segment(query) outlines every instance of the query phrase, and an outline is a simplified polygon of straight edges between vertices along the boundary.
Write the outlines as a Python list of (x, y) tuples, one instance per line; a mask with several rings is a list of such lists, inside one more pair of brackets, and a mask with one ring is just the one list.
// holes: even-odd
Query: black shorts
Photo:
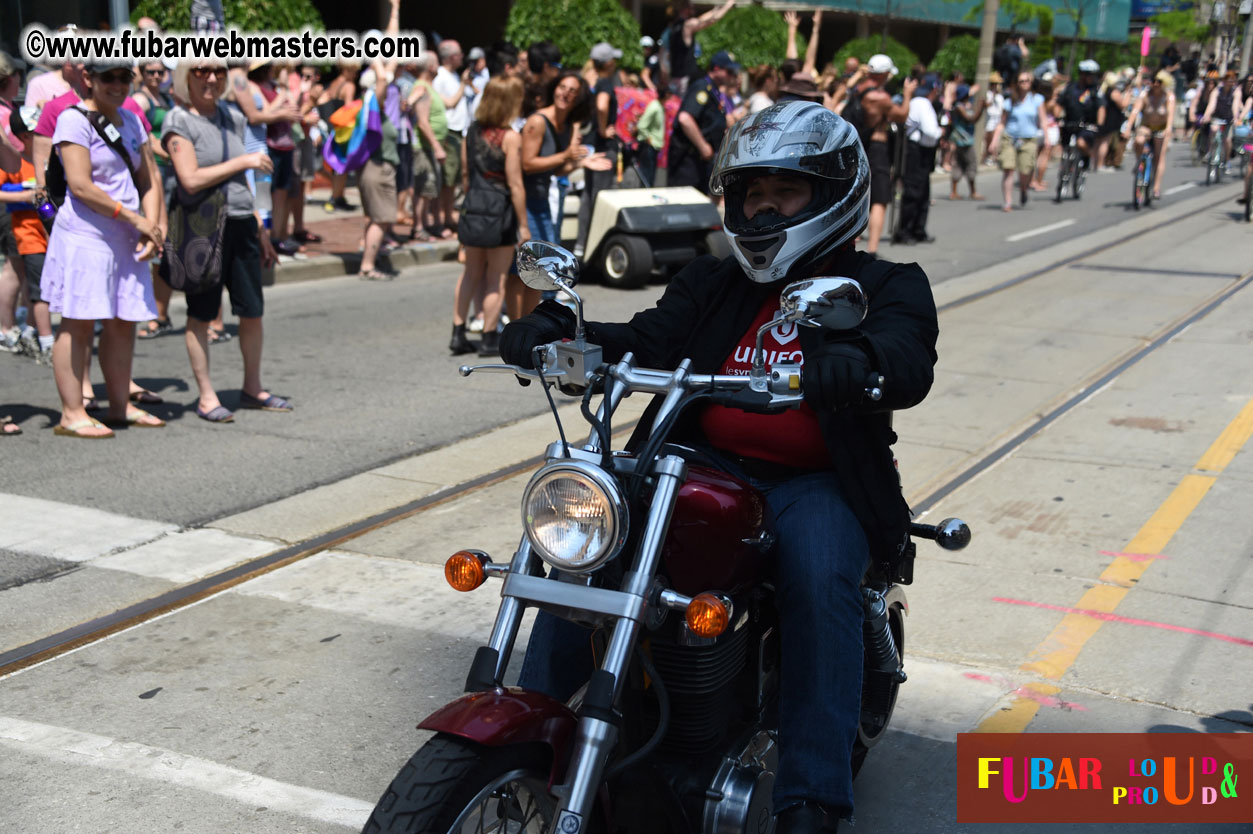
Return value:
[(271, 191), (286, 191), (295, 183), (294, 150), (277, 150), (273, 148), (267, 148), (268, 152), (273, 164)]
[(411, 143), (398, 142), (396, 147), (399, 163), (396, 169), (396, 185), (397, 191), (404, 191), (414, 186), (414, 152)]
[(32, 304), (43, 301), (40, 288), (42, 272), (44, 267), (46, 253), (36, 253), (21, 256), (24, 266), (26, 280), (29, 296), (29, 302)]
[(1062, 149), (1068, 147), (1072, 135), (1076, 136), (1079, 140), (1085, 143), (1087, 147), (1091, 148), (1095, 146), (1096, 140), (1096, 131), (1086, 129), (1077, 131), (1072, 128), (1063, 127), (1060, 128), (1060, 140)]
[(7, 258), (17, 257), (18, 253), (16, 241), (13, 231), (11, 217), (7, 212), (0, 210), (0, 254)]
[(198, 321), (209, 322), (217, 318), (221, 305), (221, 291), (224, 286), (229, 294), (232, 312), (239, 318), (260, 318), (263, 314), (262, 280), (260, 248), (256, 218), (251, 216), (228, 217), (223, 232), (222, 267), (222, 281), (220, 287), (207, 292), (187, 295), (188, 317)]
[(695, 187), (704, 194), (710, 194), (709, 181), (712, 170), (712, 160), (706, 161), (695, 155), (684, 155), (677, 158), (673, 157), (668, 161), (667, 179), (666, 186), (691, 186)]
[(891, 176), (891, 162), (888, 143), (880, 141), (870, 141), (867, 145), (866, 149), (870, 172), (870, 181), (871, 203), (885, 205), (891, 203), (893, 194)]

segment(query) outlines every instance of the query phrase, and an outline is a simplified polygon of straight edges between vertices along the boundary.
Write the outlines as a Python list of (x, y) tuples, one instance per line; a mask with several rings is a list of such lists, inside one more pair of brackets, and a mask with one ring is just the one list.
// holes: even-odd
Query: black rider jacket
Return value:
[[(927, 276), (917, 264), (896, 264), (876, 260), (847, 246), (822, 274), (853, 278), (861, 282), (869, 301), (869, 313), (852, 338), (870, 355), (873, 368), (885, 377), (883, 400), (841, 412), (819, 414), (832, 468), (837, 474), (846, 498), (867, 533), (874, 563), (895, 565), (908, 531), (909, 511), (904, 501), (890, 446), (897, 438), (890, 425), (890, 411), (912, 407), (922, 401), (932, 385), (938, 332), (937, 314)], [(690, 263), (674, 277), (655, 307), (638, 313), (627, 323), (588, 323), (588, 339), (604, 348), (605, 362), (616, 362), (629, 350), (641, 366), (673, 370), (683, 358), (691, 358), (693, 373), (717, 373), (749, 327), (767, 296), (777, 296), (785, 283), (761, 284), (749, 280), (733, 256), (721, 261), (707, 255)], [(671, 436), (675, 443), (701, 439), (697, 409), (690, 409)], [(800, 328), (801, 351), (812, 351), (826, 339), (848, 339), (848, 334), (834, 334), (815, 328)], [(641, 445), (660, 403), (654, 399), (629, 447)]]

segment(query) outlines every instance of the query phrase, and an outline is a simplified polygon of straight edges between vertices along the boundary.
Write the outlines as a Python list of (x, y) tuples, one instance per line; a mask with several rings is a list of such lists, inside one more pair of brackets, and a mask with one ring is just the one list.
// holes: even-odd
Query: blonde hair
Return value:
[(172, 90), (175, 97), (184, 102), (191, 102), (188, 86), (189, 75), (194, 67), (212, 67), (227, 70), (220, 78), (219, 87), (219, 99), (223, 96), (228, 87), (228, 78), (229, 72), (226, 62), (215, 58), (206, 58), (187, 61), (180, 61), (174, 70), (172, 82)]
[(524, 87), (520, 78), (501, 78), (490, 79), (484, 90), (476, 111), (476, 120), (484, 127), (507, 127), (511, 120), (519, 114), (524, 95)]

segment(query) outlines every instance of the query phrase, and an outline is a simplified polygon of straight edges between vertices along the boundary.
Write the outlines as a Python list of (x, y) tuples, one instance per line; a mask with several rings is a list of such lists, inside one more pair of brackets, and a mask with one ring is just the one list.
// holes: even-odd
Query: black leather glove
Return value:
[(533, 353), (534, 347), (567, 338), (572, 338), (578, 324), (574, 312), (552, 299), (543, 301), (529, 314), (509, 323), (502, 332), (499, 344), (501, 358), (506, 363), (529, 369), (534, 368)]
[(816, 410), (825, 411), (840, 410), (862, 403), (866, 397), (865, 391), (870, 381), (872, 370), (869, 359), (863, 349), (851, 343), (844, 342), (826, 344), (806, 357), (802, 372), (802, 382), (805, 401)]

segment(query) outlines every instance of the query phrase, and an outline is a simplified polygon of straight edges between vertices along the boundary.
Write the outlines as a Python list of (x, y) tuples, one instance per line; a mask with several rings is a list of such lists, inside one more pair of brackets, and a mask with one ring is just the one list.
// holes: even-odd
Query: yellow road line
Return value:
[(1219, 473), (1228, 465), (1253, 433), (1253, 400), (1250, 401), (1236, 418), (1232, 421), (1195, 466), (1198, 471)]
[[(1215, 476), (1188, 474), (1177, 486), (1122, 551), (1135, 554), (1161, 555), (1170, 541), (1216, 481)], [(1059, 680), (1075, 661), (1083, 648), (1105, 622), (1083, 614), (1066, 614), (1054, 630), (1033, 652), (1020, 669), (1050, 680)], [(1117, 556), (1101, 575), (1102, 584), (1089, 588), (1074, 608), (1111, 614), (1154, 560), (1139, 561)], [(1213, 443), (1194, 468), (1200, 471), (1219, 473), (1231, 462), (1253, 433), (1253, 403), (1252, 399)], [(995, 711), (980, 723), (973, 732), (1024, 732), (1042, 706), (1037, 699), (1020, 696), (1014, 698), (1008, 707)], [(1054, 695), (1061, 690), (1050, 684), (1036, 682), (1022, 688), (1041, 695)]]

